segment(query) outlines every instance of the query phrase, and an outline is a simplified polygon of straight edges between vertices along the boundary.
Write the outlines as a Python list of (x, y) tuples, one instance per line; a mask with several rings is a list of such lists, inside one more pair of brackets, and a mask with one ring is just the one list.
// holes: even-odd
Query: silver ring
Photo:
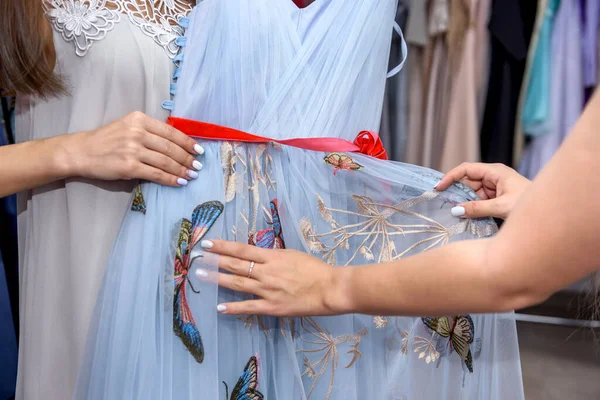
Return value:
[(255, 263), (256, 262), (252, 261), (251, 260), (248, 272), (248, 276), (246, 277), (251, 278), (252, 273), (255, 265)]

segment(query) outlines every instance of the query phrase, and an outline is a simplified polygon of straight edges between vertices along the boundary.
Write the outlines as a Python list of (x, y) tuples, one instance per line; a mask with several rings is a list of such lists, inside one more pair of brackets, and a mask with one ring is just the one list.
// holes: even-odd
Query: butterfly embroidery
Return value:
[(197, 206), (193, 211), (191, 221), (187, 219), (182, 219), (177, 245), (174, 272), (174, 294), (173, 305), (174, 331), (198, 363), (202, 363), (204, 358), (204, 350), (202, 340), (187, 301), (186, 292), (188, 282), (193, 293), (200, 293), (194, 289), (188, 276), (189, 269), (197, 257), (191, 258), (191, 252), (196, 245), (207, 233), (214, 224), (218, 217), (222, 214), (224, 207), (222, 203), (215, 201), (210, 201)]
[(252, 356), (249, 360), (241, 376), (233, 389), (230, 398), (227, 384), (223, 382), (226, 389), (226, 400), (261, 400), (265, 398), (262, 393), (258, 391), (259, 367), (259, 356)]
[(360, 170), (364, 168), (363, 166), (357, 163), (349, 156), (343, 154), (335, 153), (330, 153), (324, 157), (324, 161), (328, 164), (334, 167), (334, 175), (336, 175), (338, 170), (343, 170), (356, 171)]
[(273, 227), (258, 231), (256, 234), (251, 234), (249, 237), (249, 244), (268, 249), (285, 249), (285, 245), (282, 234), (282, 227), (279, 215), (277, 198), (270, 202), (270, 209), (273, 222), (269, 223)]
[(472, 318), (468, 315), (460, 315), (462, 316), (435, 318), (422, 318), (423, 323), (429, 328), (444, 338), (448, 338), (449, 353), (456, 351), (463, 361), (469, 372), (473, 373), (473, 359), (470, 346), (474, 339), (474, 324)]
[(146, 214), (146, 206), (140, 184), (139, 183), (136, 187), (134, 195), (133, 204), (132, 202), (131, 210), (134, 211), (139, 212), (143, 214)]

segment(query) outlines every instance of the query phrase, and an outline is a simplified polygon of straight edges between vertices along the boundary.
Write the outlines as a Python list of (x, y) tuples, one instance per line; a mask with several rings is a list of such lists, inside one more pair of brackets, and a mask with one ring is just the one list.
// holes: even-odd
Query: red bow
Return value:
[(367, 131), (361, 131), (358, 135), (353, 143), (360, 148), (359, 152), (366, 155), (383, 160), (388, 160), (388, 156), (386, 151), (379, 136), (375, 132)]

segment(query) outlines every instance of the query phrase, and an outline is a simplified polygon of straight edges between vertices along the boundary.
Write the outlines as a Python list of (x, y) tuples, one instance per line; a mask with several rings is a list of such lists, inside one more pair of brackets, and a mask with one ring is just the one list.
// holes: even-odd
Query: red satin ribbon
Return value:
[(358, 134), (354, 142), (352, 142), (339, 138), (331, 138), (325, 137), (315, 138), (273, 139), (252, 134), (242, 131), (218, 125), (197, 121), (173, 117), (169, 117), (167, 123), (189, 136), (202, 139), (211, 140), (233, 141), (251, 143), (267, 143), (271, 142), (280, 144), (314, 151), (329, 152), (356, 152), (387, 161), (388, 156), (377, 133), (370, 131), (363, 131)]

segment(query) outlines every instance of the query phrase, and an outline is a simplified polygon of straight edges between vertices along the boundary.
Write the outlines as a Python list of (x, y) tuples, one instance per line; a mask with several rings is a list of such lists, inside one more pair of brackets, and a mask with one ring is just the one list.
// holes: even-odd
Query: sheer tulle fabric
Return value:
[[(441, 174), (420, 167), (384, 161), (357, 154), (329, 154), (273, 145), (203, 141), (207, 162), (199, 178), (184, 188), (168, 188), (148, 183), (141, 186), (147, 213), (128, 212), (113, 250), (91, 328), (86, 356), (79, 379), (77, 399), (224, 399), (226, 392), (224, 382), (232, 389), (252, 355), (260, 355), (259, 391), (268, 399), (523, 399), (515, 323), (511, 314), (448, 318), (449, 331), (417, 318), (354, 315), (307, 318), (235, 317), (216, 314), (217, 303), (248, 298), (194, 278), (195, 263), (190, 269), (190, 283), (200, 294), (187, 290), (189, 305), (203, 340), (205, 355), (203, 362), (197, 363), (173, 331), (173, 287), (175, 251), (181, 218), (190, 218), (195, 207), (205, 202), (220, 201), (225, 209), (206, 236), (303, 250), (336, 265), (360, 265), (402, 258), (452, 241), (489, 236), (497, 229), (491, 220), (458, 220), (449, 211), (454, 204), (475, 198), (475, 194), (460, 184), (441, 194), (433, 190)], [(378, 130), (396, 2), (392, 0), (318, 0), (301, 13), (289, 0), (207, 0), (198, 5), (191, 16), (173, 116), (210, 122), (273, 138), (340, 137), (352, 141), (360, 130)], [(459, 352), (472, 354), (472, 374)], [(281, 221), (280, 236), (271, 233)], [(282, 240), (261, 240), (269, 234)]]

